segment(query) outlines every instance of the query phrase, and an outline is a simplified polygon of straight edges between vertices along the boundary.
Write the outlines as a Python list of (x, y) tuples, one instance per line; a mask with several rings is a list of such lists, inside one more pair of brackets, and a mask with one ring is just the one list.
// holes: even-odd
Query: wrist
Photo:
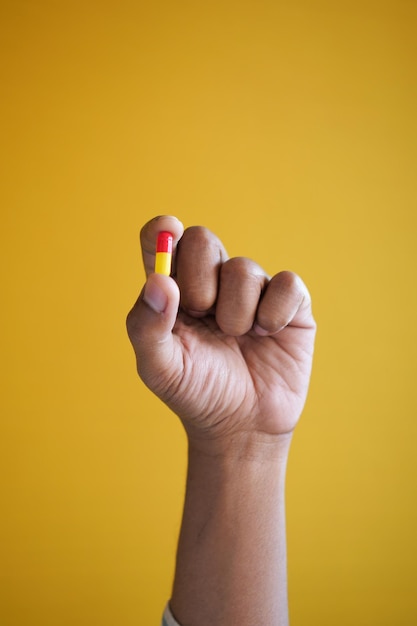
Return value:
[(247, 432), (235, 433), (229, 436), (211, 438), (206, 435), (195, 433), (191, 434), (187, 431), (189, 455), (190, 459), (214, 459), (218, 462), (231, 463), (279, 463), (286, 465), (288, 457), (293, 432), (274, 435), (258, 432)]

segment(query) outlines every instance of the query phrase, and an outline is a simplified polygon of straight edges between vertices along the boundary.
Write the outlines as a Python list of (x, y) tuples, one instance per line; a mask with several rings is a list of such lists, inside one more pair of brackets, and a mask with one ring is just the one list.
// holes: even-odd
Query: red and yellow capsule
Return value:
[(155, 273), (163, 274), (164, 275), (169, 276), (171, 272), (172, 250), (173, 234), (167, 231), (159, 232), (157, 239), (155, 263)]

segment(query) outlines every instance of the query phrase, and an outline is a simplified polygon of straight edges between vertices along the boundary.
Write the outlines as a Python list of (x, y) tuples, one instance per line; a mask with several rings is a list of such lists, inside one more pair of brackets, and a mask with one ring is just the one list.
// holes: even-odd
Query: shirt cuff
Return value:
[(180, 625), (173, 617), (169, 607), (169, 604), (167, 604), (163, 615), (162, 626), (180, 626)]

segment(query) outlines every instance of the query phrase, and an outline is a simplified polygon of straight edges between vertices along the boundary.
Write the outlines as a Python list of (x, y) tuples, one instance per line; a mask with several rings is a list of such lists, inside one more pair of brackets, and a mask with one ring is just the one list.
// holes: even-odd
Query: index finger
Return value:
[(173, 257), (174, 257), (178, 241), (182, 237), (184, 230), (182, 223), (175, 216), (157, 216), (145, 224), (142, 228), (140, 234), (140, 239), (142, 251), (142, 255), (146, 276), (154, 272), (156, 248), (156, 244), (158, 233), (162, 231), (167, 231), (171, 233), (173, 237)]

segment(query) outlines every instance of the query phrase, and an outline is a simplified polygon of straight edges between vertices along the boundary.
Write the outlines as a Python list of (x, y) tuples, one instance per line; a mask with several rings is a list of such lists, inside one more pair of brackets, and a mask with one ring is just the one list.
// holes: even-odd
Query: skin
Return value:
[[(229, 259), (223, 245), (215, 235), (203, 227), (184, 228), (176, 218), (163, 215), (148, 222), (141, 230), (141, 242), (147, 281), (127, 320), (128, 333), (136, 355), (138, 372), (145, 384), (179, 416), (188, 435), (189, 450), (187, 487), (171, 605), (174, 616), (184, 626), (231, 626), (287, 625), (288, 621), (284, 490), (286, 465), (292, 434), (303, 408), (309, 384), (316, 327), (312, 314), (310, 295), (302, 280), (292, 272), (281, 272), (270, 278), (254, 261), (241, 257)], [(153, 274), (157, 233), (162, 230), (172, 231), (174, 238), (173, 271), (171, 277)]]

